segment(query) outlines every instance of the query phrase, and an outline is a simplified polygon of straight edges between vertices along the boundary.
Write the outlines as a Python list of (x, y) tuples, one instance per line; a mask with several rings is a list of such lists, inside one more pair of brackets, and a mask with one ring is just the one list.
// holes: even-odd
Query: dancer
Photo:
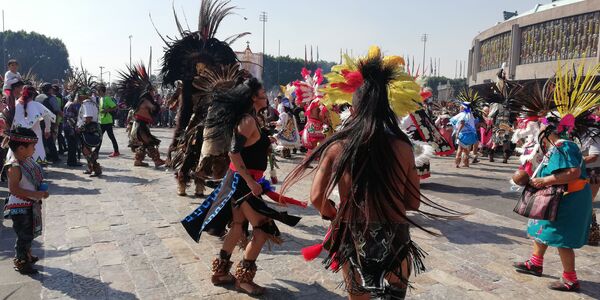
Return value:
[(233, 13), (234, 8), (227, 5), (228, 1), (203, 0), (201, 4), (198, 30), (193, 32), (179, 27), (180, 22), (175, 14), (180, 36), (177, 40), (168, 41), (163, 37), (166, 46), (161, 73), (164, 85), (174, 86), (177, 81), (181, 80), (181, 97), (174, 136), (167, 156), (171, 157), (169, 167), (175, 171), (178, 184), (177, 191), (178, 195), (185, 196), (187, 186), (193, 178), (195, 185), (195, 196), (203, 196), (205, 189), (205, 180), (209, 178), (222, 178), (225, 174), (229, 160), (227, 153), (228, 145), (213, 142), (205, 143), (203, 136), (204, 132), (204, 122), (211, 106), (211, 101), (199, 87), (203, 84), (205, 71), (220, 72), (224, 68), (239, 67), (237, 56), (231, 48), (230, 43), (249, 33), (242, 33), (224, 41), (218, 40), (215, 36), (221, 22), (224, 18)]
[(98, 122), (99, 111), (97, 102), (91, 99), (92, 94), (91, 81), (87, 84), (83, 84), (78, 91), (78, 96), (84, 99), (81, 104), (79, 111), (77, 125), (80, 135), (81, 152), (86, 159), (87, 163), (87, 170), (85, 170), (83, 174), (87, 174), (91, 177), (99, 177), (102, 173), (102, 168), (98, 162), (98, 152), (95, 150), (101, 145), (102, 139), (102, 135), (100, 125)]
[[(35, 151), (32, 157), (38, 164), (46, 164), (46, 153), (42, 141), (43, 137), (50, 137), (51, 133), (51, 123), (55, 121), (56, 116), (43, 105), (39, 102), (33, 101), (37, 95), (37, 92), (33, 86), (25, 85), (23, 88), (22, 94), (15, 104), (15, 110), (12, 125), (13, 129), (20, 127), (31, 129), (35, 132), (38, 138), (35, 148)], [(7, 156), (7, 162), (12, 158), (12, 153), (9, 148)], [(42, 119), (45, 125), (43, 135), (42, 132), (41, 121)]]
[(592, 193), (587, 179), (586, 166), (579, 148), (572, 140), (588, 137), (596, 138), (600, 124), (590, 117), (593, 110), (600, 105), (600, 94), (588, 93), (581, 93), (577, 91), (591, 91), (600, 89), (600, 83), (594, 83), (593, 79), (600, 70), (600, 65), (589, 68), (585, 74), (583, 63), (575, 70), (559, 66), (555, 76), (553, 98), (558, 112), (543, 119), (539, 137), (545, 156), (535, 177), (531, 180), (530, 185), (537, 189), (555, 185), (567, 186), (556, 210), (556, 220), (545, 220), (529, 219), (527, 233), (533, 240), (533, 252), (530, 258), (524, 262), (515, 263), (514, 266), (518, 272), (542, 277), (544, 256), (548, 247), (556, 247), (561, 260), (563, 271), (561, 279), (548, 285), (550, 289), (569, 292), (579, 291), (580, 285), (575, 268), (575, 249), (583, 247), (587, 242), (592, 216)]
[(452, 125), (450, 122), (451, 117), (449, 113), (448, 114), (448, 109), (444, 107), (440, 111), (440, 113), (436, 119), (435, 124), (436, 127), (442, 136), (448, 143), (450, 150), (448, 154), (440, 155), (443, 156), (448, 156), (453, 154), (455, 150), (454, 143), (452, 137)]
[(302, 72), (303, 81), (296, 81), (292, 84), (295, 86), (296, 100), (297, 105), (304, 108), (307, 120), (302, 133), (302, 144), (309, 152), (316, 147), (324, 140), (331, 131), (327, 108), (320, 101), (323, 97), (323, 93), (319, 90), (323, 81), (322, 71), (319, 67), (311, 77), (311, 71), (303, 67)]
[[(438, 130), (434, 122), (429, 115), (425, 106), (421, 106), (419, 110), (409, 114), (403, 118), (400, 123), (401, 128), (410, 138), (414, 148), (415, 158), (417, 171), (421, 179), (428, 179), (431, 175), (430, 164), (430, 160), (433, 155), (443, 156), (452, 154), (454, 150), (449, 140), (446, 140)], [(432, 96), (431, 91), (426, 90), (420, 93), (422, 101), (425, 101)]]
[(478, 93), (472, 90), (461, 91), (458, 97), (461, 101), (460, 113), (450, 119), (454, 129), (454, 133), (457, 138), (458, 149), (456, 154), (455, 163), (456, 168), (460, 168), (461, 159), (464, 167), (469, 167), (469, 153), (472, 147), (477, 141), (478, 137), (476, 132), (475, 119), (472, 113), (472, 108), (476, 106), (483, 99), (479, 97)]
[(284, 158), (291, 158), (291, 151), (296, 149), (300, 147), (300, 138), (295, 117), (292, 112), (290, 103), (288, 98), (284, 98), (282, 102), (278, 107), (279, 113), (279, 120), (276, 122), (278, 131), (276, 135), (278, 146), (278, 150), (280, 150)]
[(494, 161), (494, 155), (497, 148), (501, 147), (503, 154), (503, 158), (502, 162), (506, 164), (512, 153), (512, 148), (511, 141), (513, 132), (512, 125), (515, 120), (515, 115), (509, 108), (509, 101), (514, 98), (514, 95), (518, 94), (523, 86), (507, 80), (503, 69), (500, 69), (497, 75), (498, 81), (496, 84), (492, 85), (493, 94), (491, 102), (494, 102), (492, 111), (489, 116), (494, 119), (494, 129), (492, 139), (492, 147), (490, 157), (490, 161)]
[(490, 155), (492, 141), (493, 127), (493, 119), (489, 117), (490, 111), (490, 106), (486, 102), (482, 109), (482, 119), (479, 127), (480, 139), (480, 146), (483, 157), (488, 156), (490, 162), (494, 162), (493, 155)]
[[(213, 102), (221, 109), (206, 120), (205, 128), (210, 134), (205, 135), (206, 140), (227, 138), (232, 141), (229, 154), (231, 161), (228, 172), (221, 183), (196, 211), (183, 220), (182, 224), (193, 239), (198, 241), (203, 230), (220, 238), (225, 235), (223, 245), (217, 257), (213, 262), (213, 273), (211, 280), (214, 285), (234, 284), (240, 292), (252, 295), (262, 295), (266, 289), (256, 284), (253, 280), (257, 270), (256, 261), (264, 243), (268, 240), (281, 244), (280, 233), (273, 220), (277, 220), (294, 227), (300, 218), (276, 211), (268, 207), (260, 197), (264, 193), (263, 186), (256, 181), (262, 178), (267, 167), (268, 149), (271, 143), (268, 136), (257, 120), (256, 112), (267, 106), (267, 98), (262, 84), (253, 78), (230, 89), (214, 93)], [(247, 228), (249, 222), (252, 227), (252, 237), (245, 247), (243, 260), (238, 263), (234, 276), (229, 272), (233, 264), (229, 259), (236, 245), (248, 235)], [(225, 229), (229, 224), (229, 232)]]
[[(352, 59), (347, 57), (345, 64), (334, 68), (336, 72), (327, 75), (329, 84), (325, 91), (333, 101), (351, 102), (354, 112), (342, 129), (320, 145), (289, 175), (284, 184), (284, 191), (304, 177), (311, 163), (319, 161), (311, 191), (311, 201), (324, 219), (332, 220), (329, 232), (322, 245), (329, 253), (323, 264), (335, 272), (343, 270), (345, 286), (351, 299), (367, 299), (371, 296), (398, 299), (404, 299), (410, 274), (424, 270), (423, 260), (424, 254), (411, 239), (408, 224), (416, 224), (406, 216), (406, 211), (419, 209), (421, 203), (432, 205), (425, 199), (420, 202), (419, 182), (409, 138), (399, 128), (397, 118), (417, 109), (420, 100), (419, 87), (403, 70), (404, 59), (394, 56), (382, 57), (379, 48), (372, 47), (367, 58)], [(338, 211), (328, 198), (336, 185), (339, 189), (340, 199)], [(305, 257), (309, 259), (316, 257), (318, 253), (305, 253)]]
[(154, 100), (156, 91), (151, 82), (145, 66), (142, 63), (128, 68), (126, 72), (120, 72), (121, 79), (119, 80), (117, 90), (120, 95), (134, 111), (133, 122), (129, 135), (129, 146), (135, 154), (134, 162), (134, 166), (139, 167), (146, 167), (149, 165), (143, 161), (146, 154), (153, 160), (155, 169), (165, 164), (165, 161), (160, 158), (159, 147), (161, 141), (151, 134), (149, 126), (160, 112), (160, 107)]

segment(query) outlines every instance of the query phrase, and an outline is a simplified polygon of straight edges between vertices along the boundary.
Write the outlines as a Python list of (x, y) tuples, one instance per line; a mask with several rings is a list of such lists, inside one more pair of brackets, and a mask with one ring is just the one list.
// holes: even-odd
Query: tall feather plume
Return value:
[(584, 71), (584, 65), (582, 62), (577, 68), (567, 69), (559, 63), (555, 78), (555, 86), (553, 96), (560, 119), (570, 114), (575, 118), (575, 127), (572, 134), (581, 140), (588, 138), (597, 139), (600, 134), (600, 122), (592, 115), (594, 110), (600, 106), (600, 83), (596, 79), (600, 71), (600, 63)]
[(202, 63), (206, 65), (233, 64), (237, 62), (237, 57), (229, 45), (245, 35), (249, 34), (249, 32), (240, 33), (227, 38), (223, 41), (219, 41), (215, 36), (222, 21), (228, 16), (232, 15), (237, 7), (229, 5), (231, 1), (213, 0), (203, 0), (200, 7), (198, 29), (194, 33), (188, 30), (184, 30), (174, 8), (173, 12), (179, 36), (178, 38), (163, 37), (155, 27), (157, 32), (166, 45), (161, 73), (164, 85), (173, 85), (176, 80), (192, 80), (197, 75), (196, 68), (196, 63)]
[(542, 85), (540, 81), (534, 80), (523, 84), (523, 88), (518, 91), (513, 98), (509, 100), (509, 109), (513, 112), (530, 116), (544, 116), (556, 109), (553, 97), (554, 87), (554, 79), (550, 78)]
[(117, 92), (126, 102), (131, 108), (137, 108), (140, 102), (140, 98), (146, 93), (154, 89), (151, 83), (149, 74), (143, 63), (140, 63), (132, 66), (127, 66), (125, 71), (119, 71), (120, 78), (117, 84)]
[(564, 66), (559, 64), (555, 79), (554, 100), (561, 117), (571, 113), (575, 118), (600, 105), (600, 82), (595, 80), (600, 73), (600, 64), (595, 65), (584, 72), (584, 65), (582, 62), (577, 69), (569, 70), (565, 70)]

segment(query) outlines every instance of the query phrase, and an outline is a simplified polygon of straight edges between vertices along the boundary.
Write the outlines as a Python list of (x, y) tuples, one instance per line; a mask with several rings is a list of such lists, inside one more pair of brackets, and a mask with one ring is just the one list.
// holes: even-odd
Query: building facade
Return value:
[(532, 10), (511, 18), (484, 31), (475, 37), (469, 51), (468, 70), (468, 82), (470, 86), (479, 86), (494, 82), (499, 69), (504, 65), (508, 78), (514, 80), (546, 79), (553, 76), (558, 64), (577, 64), (582, 62), (587, 65), (594, 65), (600, 62), (600, 0), (563, 0), (537, 6)]

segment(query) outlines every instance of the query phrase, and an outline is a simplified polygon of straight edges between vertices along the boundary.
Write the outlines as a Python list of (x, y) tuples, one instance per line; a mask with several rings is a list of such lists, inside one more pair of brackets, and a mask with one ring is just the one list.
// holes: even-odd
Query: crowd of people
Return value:
[[(431, 175), (430, 157), (455, 155), (455, 168), (465, 168), (479, 161), (479, 155), (487, 155), (492, 163), (496, 152), (501, 152), (505, 164), (515, 150), (520, 154), (520, 167), (510, 180), (524, 191), (514, 211), (530, 219), (526, 231), (533, 240), (533, 252), (528, 260), (513, 264), (516, 271), (541, 277), (546, 248), (557, 247), (563, 267), (563, 276), (549, 287), (560, 291), (577, 291), (580, 287), (575, 271), (575, 249), (598, 242), (600, 232), (591, 206), (600, 186), (600, 127), (596, 113), (600, 105), (600, 85), (590, 78), (600, 71), (600, 65), (583, 77), (561, 70), (542, 89), (508, 80), (501, 69), (497, 81), (484, 96), (466, 88), (453, 101), (439, 102), (406, 71), (401, 56), (386, 56), (374, 45), (365, 57), (349, 58), (326, 74), (302, 69), (300, 80), (289, 83), (270, 104), (263, 84), (242, 67), (230, 45), (215, 38), (216, 26), (231, 8), (224, 3), (203, 0), (198, 32), (180, 31), (181, 36), (167, 42), (160, 76), (164, 85), (172, 87), (175, 93), (163, 101), (144, 64), (133, 65), (122, 71), (114, 92), (129, 109), (126, 119), (129, 147), (134, 154), (133, 167), (148, 167), (144, 157), (149, 156), (156, 168), (166, 165), (174, 174), (178, 195), (183, 196), (193, 180), (196, 194), (204, 202), (180, 222), (192, 239), (199, 243), (203, 232), (220, 238), (223, 242), (212, 263), (211, 281), (215, 286), (234, 285), (238, 291), (259, 297), (267, 290), (254, 282), (258, 258), (265, 242), (283, 243), (278, 223), (295, 227), (302, 219), (285, 211), (287, 204), (307, 208), (307, 203), (285, 196), (285, 192), (308, 175), (314, 175), (308, 198), (323, 219), (331, 222), (322, 243), (304, 248), (301, 252), (306, 260), (315, 259), (323, 249), (328, 252), (322, 264), (329, 270), (343, 273), (344, 285), (351, 299), (381, 298), (404, 299), (411, 275), (425, 270), (425, 254), (411, 238), (410, 226), (432, 233), (407, 214), (407, 210), (447, 222), (462, 217), (462, 213), (437, 204), (421, 193), (420, 182)], [(121, 156), (113, 130), (116, 115), (122, 107), (105, 85), (94, 83), (84, 70), (72, 75), (64, 85), (43, 83), (36, 87), (18, 74), (18, 62), (11, 60), (4, 81), (1, 127), (3, 131), (5, 167), (10, 195), (5, 208), (17, 236), (14, 269), (24, 274), (35, 273), (38, 259), (31, 252), (31, 241), (41, 233), (41, 200), (50, 196), (43, 180), (43, 165), (60, 163), (60, 154), (67, 153), (67, 166), (78, 167), (80, 154), (86, 158), (86, 174), (95, 177), (103, 174), (98, 155), (105, 132), (111, 141), (113, 150), (109, 157)], [(303, 159), (284, 180), (281, 194), (275, 193), (271, 185), (277, 182), (275, 153), (286, 159), (300, 154)], [(155, 123), (175, 128), (164, 161), (158, 149), (162, 141), (151, 133)], [(243, 256), (233, 272), (232, 254), (237, 244), (243, 249)], [(282, 205), (274, 210), (262, 196)], [(336, 188), (339, 194), (339, 202), (329, 199)], [(214, 188), (205, 196), (206, 187)]]

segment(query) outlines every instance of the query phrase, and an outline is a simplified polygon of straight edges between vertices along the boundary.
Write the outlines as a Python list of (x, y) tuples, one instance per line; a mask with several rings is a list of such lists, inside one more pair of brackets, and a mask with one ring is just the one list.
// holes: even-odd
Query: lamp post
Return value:
[(422, 73), (424, 76), (425, 72), (425, 63), (426, 47), (426, 43), (428, 39), (428, 35), (429, 34), (425, 33), (421, 36), (421, 40), (423, 43), (423, 52), (422, 69)]
[(134, 36), (130, 35), (129, 36), (129, 65), (130, 69), (132, 65), (132, 37)]
[(268, 21), (268, 17), (266, 12), (262, 11), (259, 17), (259, 21), (263, 23), (263, 47), (262, 51), (263, 67), (263, 73), (264, 71), (264, 66), (265, 48), (265, 30), (266, 22)]

